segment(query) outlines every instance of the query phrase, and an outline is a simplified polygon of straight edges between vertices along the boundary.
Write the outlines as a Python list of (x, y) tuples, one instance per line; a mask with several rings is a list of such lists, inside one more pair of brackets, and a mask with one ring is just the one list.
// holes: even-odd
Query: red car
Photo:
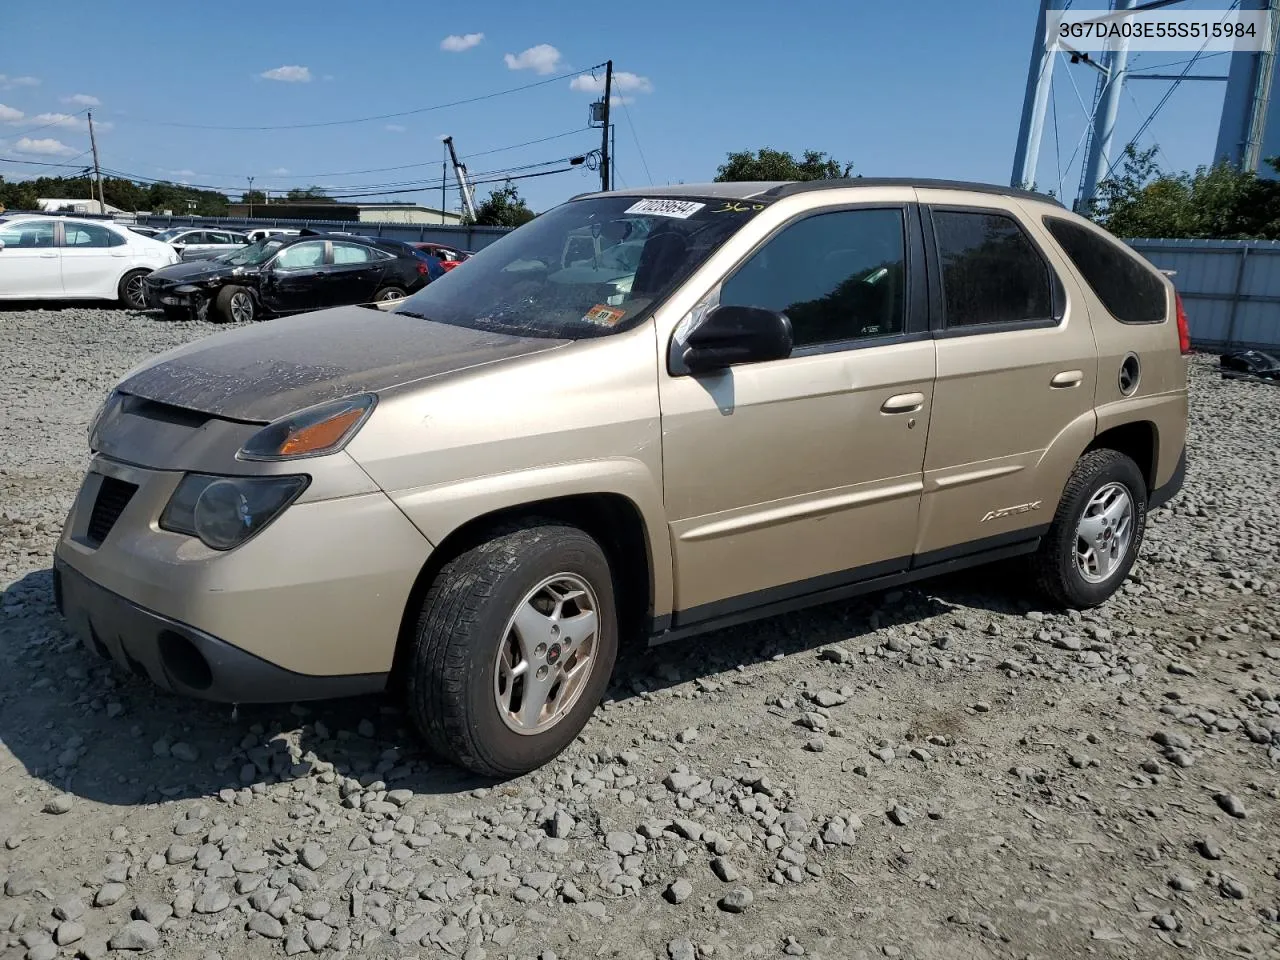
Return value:
[(413, 242), (411, 246), (437, 257), (446, 271), (451, 270), (473, 255), (470, 251), (462, 251), (432, 242)]

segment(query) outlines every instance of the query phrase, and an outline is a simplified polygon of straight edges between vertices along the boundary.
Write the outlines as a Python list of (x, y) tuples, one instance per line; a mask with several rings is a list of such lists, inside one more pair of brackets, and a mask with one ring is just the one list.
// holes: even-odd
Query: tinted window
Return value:
[(373, 258), (370, 249), (362, 246), (346, 243), (334, 242), (333, 247), (333, 264), (358, 264), (370, 262)]
[(64, 222), (64, 246), (81, 249), (88, 248), (102, 248), (126, 244), (124, 239), (105, 227), (92, 224), (80, 224), (69, 222)]
[(1050, 277), (1048, 266), (1013, 219), (1006, 216), (976, 212), (935, 211), (932, 216), (942, 268), (947, 327), (960, 327), (1047, 319), (1052, 316)]
[(796, 347), (897, 333), (904, 331), (905, 237), (901, 210), (856, 210), (821, 214), (793, 223), (766, 243), (722, 285), (720, 304), (763, 307), (783, 312), (790, 318)]
[(1149, 323), (1162, 321), (1167, 313), (1165, 285), (1151, 269), (1119, 243), (1108, 239), (1081, 225), (1060, 218), (1046, 217), (1044, 223), (1094, 293), (1117, 320), (1127, 323)]
[(53, 247), (55, 244), (53, 223), (49, 221), (17, 221), (0, 226), (0, 241), (4, 242), (6, 248), (20, 248)]
[(321, 265), (324, 259), (323, 242), (307, 242), (295, 244), (282, 250), (275, 262), (275, 266), (279, 269), (295, 269), (313, 267)]

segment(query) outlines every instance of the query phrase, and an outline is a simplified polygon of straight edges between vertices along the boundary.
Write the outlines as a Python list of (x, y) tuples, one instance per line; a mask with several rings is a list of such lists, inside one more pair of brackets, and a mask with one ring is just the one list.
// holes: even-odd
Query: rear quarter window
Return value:
[(1114, 318), (1123, 323), (1134, 324), (1158, 323), (1166, 318), (1167, 302), (1165, 285), (1152, 269), (1117, 241), (1113, 241), (1081, 225), (1062, 218), (1044, 217), (1044, 224), (1090, 288)]

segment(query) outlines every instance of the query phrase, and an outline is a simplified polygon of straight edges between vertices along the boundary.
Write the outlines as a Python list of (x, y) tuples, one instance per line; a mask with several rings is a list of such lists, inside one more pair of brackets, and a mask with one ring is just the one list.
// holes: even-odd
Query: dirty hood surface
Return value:
[(359, 307), (342, 307), (263, 322), (240, 330), (226, 331), (164, 353), (129, 373), (118, 387), (122, 392), (179, 407), (242, 421), (267, 422), (321, 402), (364, 392), (372, 392), (490, 362), (549, 350), (571, 341), (521, 337), (442, 324), (402, 314)]

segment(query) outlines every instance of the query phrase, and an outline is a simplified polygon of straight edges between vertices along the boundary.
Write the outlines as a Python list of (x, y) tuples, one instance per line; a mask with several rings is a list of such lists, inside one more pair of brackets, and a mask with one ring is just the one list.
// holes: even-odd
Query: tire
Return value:
[[(1147, 486), (1141, 471), (1131, 458), (1115, 450), (1099, 449), (1086, 453), (1078, 462), (1067, 483), (1048, 534), (1044, 538), (1034, 561), (1038, 589), (1050, 600), (1061, 607), (1083, 609), (1098, 606), (1111, 597), (1126, 579), (1140, 550), (1147, 512)], [(1085, 516), (1098, 518), (1084, 528)]]
[(143, 285), (143, 281), (150, 271), (146, 270), (133, 270), (126, 273), (118, 283), (118, 300), (123, 308), (135, 310), (143, 310), (147, 308), (145, 289)]
[(381, 288), (374, 294), (374, 302), (384, 302), (394, 300), (403, 299), (406, 295), (405, 290), (399, 287), (393, 286), (387, 286)]
[[(423, 602), (407, 672), (409, 709), (427, 745), (438, 756), (485, 777), (508, 778), (531, 772), (560, 754), (577, 736), (605, 694), (617, 654), (618, 632), (612, 573), (602, 548), (581, 529), (548, 520), (532, 520), (496, 529), (490, 538), (446, 563), (429, 588)], [(557, 597), (586, 586), (579, 599), (562, 600), (555, 608), (568, 615), (558, 623), (572, 623), (594, 604), (594, 629), (588, 637), (587, 618), (578, 627), (542, 634), (541, 625), (553, 623), (544, 610)], [(544, 701), (531, 699), (539, 689), (548, 695), (542, 716), (527, 716), (522, 708)], [(522, 610), (531, 625), (526, 647), (514, 620)], [(529, 667), (523, 678), (511, 679), (505, 670), (523, 663)], [(583, 672), (575, 684), (561, 672), (577, 664)]]
[(227, 286), (218, 292), (215, 300), (213, 314), (215, 322), (230, 323), (249, 323), (257, 317), (257, 307), (252, 295), (246, 288), (237, 286)]

